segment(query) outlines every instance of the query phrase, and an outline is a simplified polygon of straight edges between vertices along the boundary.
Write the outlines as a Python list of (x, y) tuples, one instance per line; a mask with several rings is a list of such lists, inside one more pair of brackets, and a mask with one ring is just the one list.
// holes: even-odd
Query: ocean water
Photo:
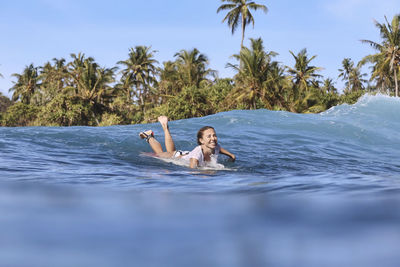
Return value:
[(363, 97), (354, 105), (340, 105), (320, 114), (297, 114), (264, 110), (225, 112), (205, 117), (170, 122), (170, 128), (178, 149), (189, 150), (195, 147), (197, 130), (204, 125), (215, 126), (220, 145), (237, 155), (237, 161), (233, 164), (221, 155), (218, 162), (225, 167), (193, 170), (186, 167), (147, 156), (151, 148), (137, 136), (141, 130), (153, 129), (158, 139), (163, 143), (162, 129), (159, 124), (100, 127), (38, 127), (0, 128), (0, 266), (353, 266), (400, 266), (400, 254), (400, 99), (380, 95)]

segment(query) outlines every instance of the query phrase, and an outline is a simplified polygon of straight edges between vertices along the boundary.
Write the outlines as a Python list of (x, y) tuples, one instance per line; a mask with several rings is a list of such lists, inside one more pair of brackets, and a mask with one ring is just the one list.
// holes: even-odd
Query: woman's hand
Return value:
[(230, 159), (228, 159), (228, 161), (233, 162), (236, 160), (236, 156), (228, 151), (229, 150), (223, 149), (225, 148), (220, 147), (220, 153), (230, 157)]

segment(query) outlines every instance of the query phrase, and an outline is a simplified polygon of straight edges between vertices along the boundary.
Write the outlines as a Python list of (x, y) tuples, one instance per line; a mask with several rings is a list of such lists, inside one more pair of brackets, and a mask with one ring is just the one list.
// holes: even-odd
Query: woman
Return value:
[(216, 133), (213, 127), (209, 126), (205, 126), (198, 131), (197, 138), (198, 146), (190, 152), (186, 151), (176, 150), (172, 137), (169, 130), (168, 121), (168, 117), (164, 116), (160, 116), (158, 119), (164, 131), (165, 139), (166, 152), (164, 152), (160, 143), (154, 138), (154, 134), (152, 130), (145, 131), (140, 133), (139, 136), (147, 141), (157, 156), (165, 158), (180, 158), (189, 160), (191, 168), (201, 167), (212, 161), (216, 162), (219, 153), (229, 156), (233, 162), (236, 158), (235, 155), (226, 150), (219, 145)]

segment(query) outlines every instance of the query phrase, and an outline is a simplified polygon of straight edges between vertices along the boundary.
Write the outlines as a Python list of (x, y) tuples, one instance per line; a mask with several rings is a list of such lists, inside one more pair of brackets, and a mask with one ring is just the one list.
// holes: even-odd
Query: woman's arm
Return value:
[(232, 161), (235, 161), (236, 158), (234, 154), (231, 153), (227, 150), (221, 147), (220, 148), (220, 153), (226, 155), (230, 157)]
[(199, 161), (198, 160), (194, 158), (190, 158), (190, 168), (197, 168), (199, 163)]

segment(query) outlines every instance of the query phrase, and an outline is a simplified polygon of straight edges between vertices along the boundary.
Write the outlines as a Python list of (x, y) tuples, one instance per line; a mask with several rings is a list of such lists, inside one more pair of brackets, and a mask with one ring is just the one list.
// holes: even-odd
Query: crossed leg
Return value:
[(176, 149), (175, 150), (175, 145), (169, 130), (168, 123), (168, 117), (164, 116), (161, 116), (157, 118), (162, 127), (164, 132), (165, 140), (166, 152), (164, 152), (161, 145), (154, 137), (153, 131), (151, 130), (141, 133), (139, 135), (143, 140), (145, 137), (152, 149), (158, 156), (168, 158), (173, 157), (174, 154)]

